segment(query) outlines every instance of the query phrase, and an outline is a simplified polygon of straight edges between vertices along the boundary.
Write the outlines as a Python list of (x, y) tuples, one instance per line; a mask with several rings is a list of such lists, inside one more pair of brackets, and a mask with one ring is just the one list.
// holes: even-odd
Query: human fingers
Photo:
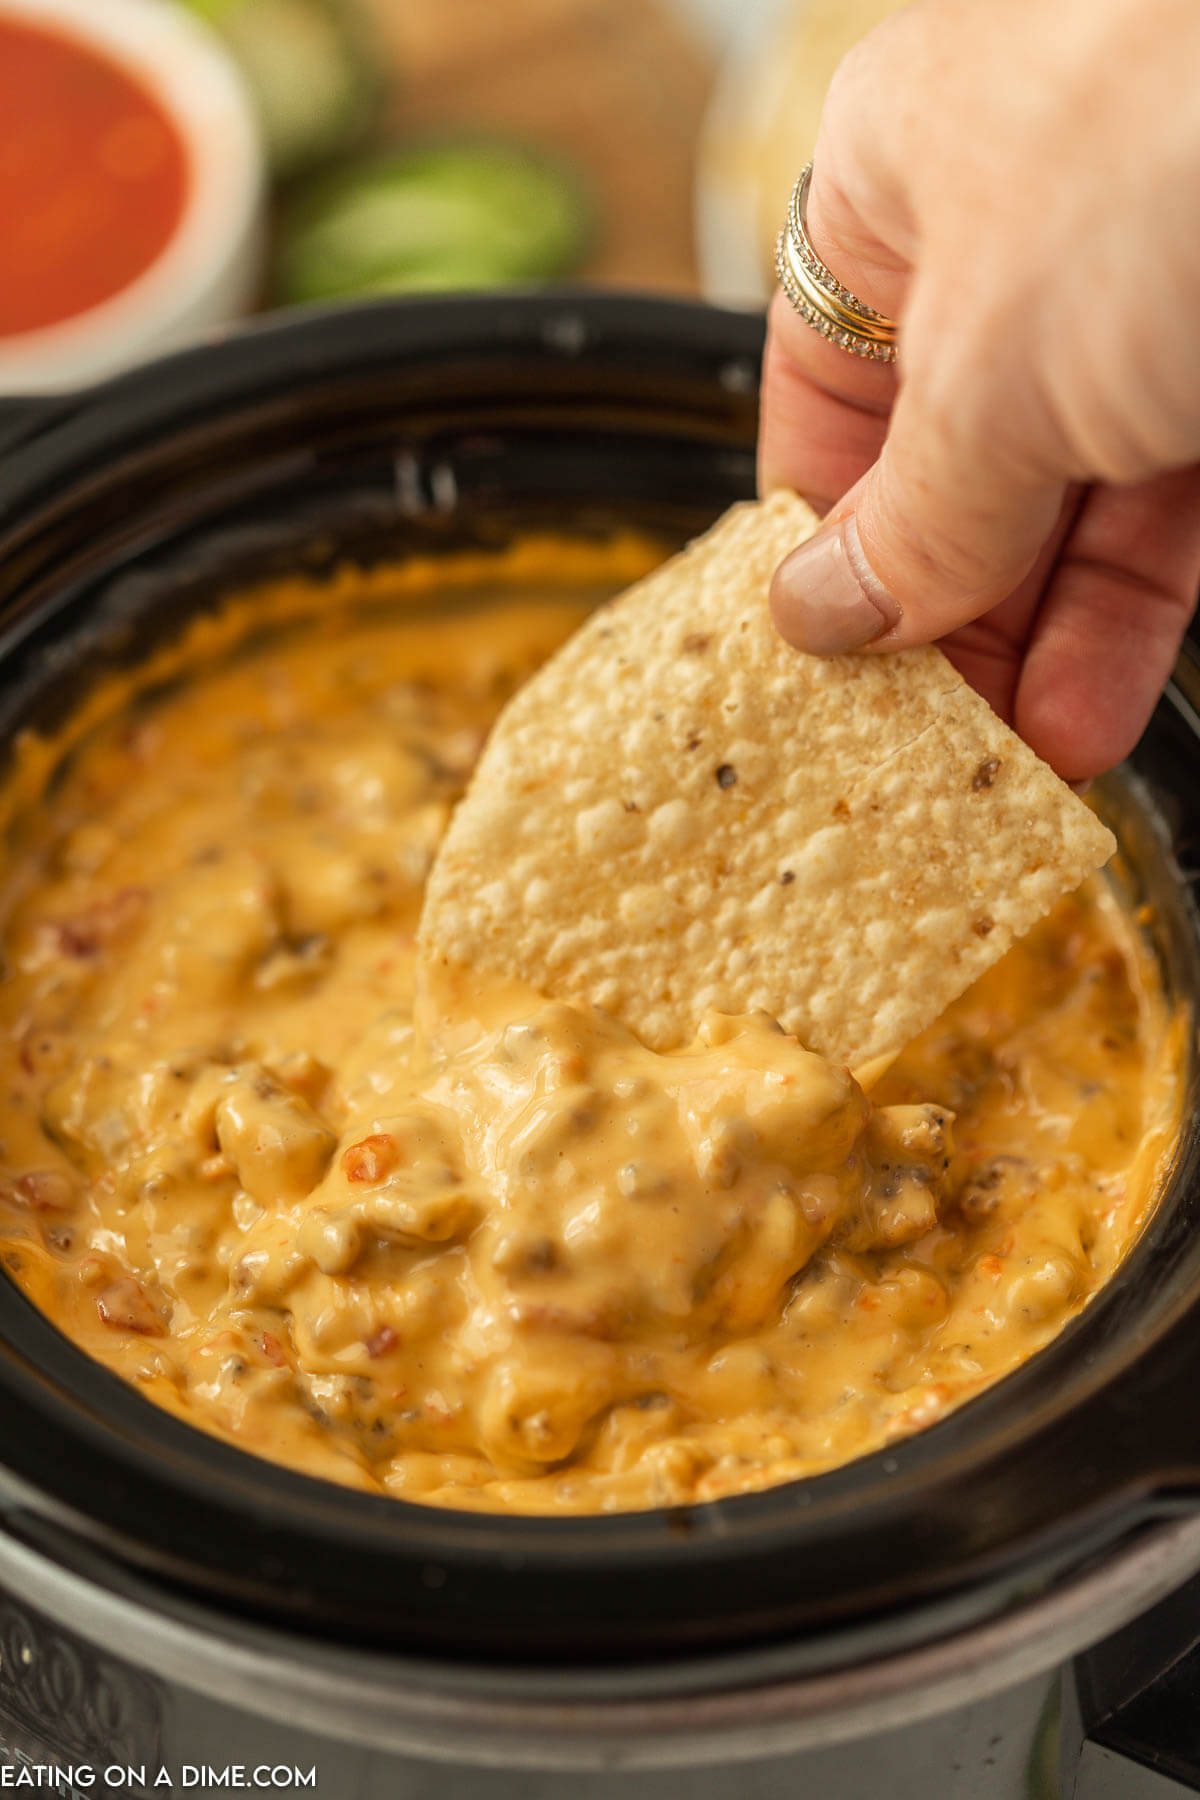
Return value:
[[(770, 305), (762, 384), (759, 444), (759, 492), (779, 486), (793, 487), (822, 508), (856, 482), (878, 455), (897, 388), (895, 366), (846, 353), (801, 318), (781, 292)], [(895, 199), (882, 157), (864, 161), (857, 118), (864, 101), (861, 50), (838, 70), (824, 108), (807, 204), (810, 240), (839, 280), (866, 304), (890, 317), (900, 316), (909, 279), (907, 214)]]
[(998, 605), (941, 640), (938, 646), (974, 689), (986, 699), (996, 713), (1008, 723), (1013, 722), (1022, 667), (1041, 604), (1058, 559), (1079, 514), (1085, 492), (1079, 487), (1068, 491), (1055, 526), (1026, 578)]
[(802, 494), (822, 512), (859, 480), (881, 452), (895, 390), (894, 371), (883, 365), (864, 362), (837, 351), (800, 319), (782, 294), (777, 294), (770, 308), (763, 371), (759, 440), (759, 492), (785, 487)]
[(1052, 532), (1067, 491), (1067, 483), (1007, 457), (984, 433), (964, 443), (926, 390), (906, 384), (897, 400), (881, 454), (857, 488), (852, 508), (837, 507), (824, 528), (784, 559), (772, 583), (772, 611), (781, 634), (802, 649), (826, 655), (867, 648), (889, 651), (939, 639), (996, 606), (1028, 577)]
[[(943, 253), (912, 276), (908, 258), (918, 253), (906, 176), (888, 145), (861, 131), (861, 107), (879, 87), (879, 58), (890, 42), (874, 33), (838, 72), (823, 115), (809, 191), (808, 232), (816, 254), (861, 301), (899, 320), (900, 375), (833, 345), (777, 304), (771, 321), (775, 346), (764, 397), (763, 468), (806, 478), (794, 484), (825, 493), (819, 477), (854, 472), (873, 436), (860, 416), (894, 396), (885, 439), (850, 508), (838, 506), (829, 524), (782, 563), (772, 588), (775, 620), (784, 637), (818, 654), (868, 647), (895, 649), (941, 637), (995, 606), (1027, 578), (1052, 531), (1067, 489), (1037, 428), (1046, 420), (1026, 340), (1028, 316), (978, 263), (963, 270)], [(852, 428), (820, 404), (813, 387), (853, 405), (860, 417)], [(813, 452), (800, 449), (800, 434), (811, 425), (820, 429)], [(903, 51), (912, 33), (896, 40)]]
[(1200, 467), (1191, 467), (1128, 486), (1092, 489), (1059, 557), (1034, 625), (1015, 697), (1013, 720), (1022, 737), (1067, 780), (1085, 780), (1112, 766), (1130, 751), (1143, 731), (1174, 662), (1200, 587)]

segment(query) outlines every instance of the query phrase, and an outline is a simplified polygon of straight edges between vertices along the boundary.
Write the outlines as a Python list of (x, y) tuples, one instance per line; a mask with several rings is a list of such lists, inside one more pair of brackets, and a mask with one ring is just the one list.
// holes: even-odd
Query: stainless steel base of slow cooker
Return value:
[(1098, 1564), (1000, 1618), (897, 1656), (802, 1679), (771, 1678), (771, 1651), (751, 1651), (690, 1664), (686, 1691), (640, 1698), (637, 1666), (589, 1673), (466, 1664), (351, 1650), (213, 1615), (128, 1577), (118, 1587), (99, 1585), (0, 1534), (0, 1586), (103, 1650), (173, 1686), (293, 1732), (310, 1732), (343, 1744), (456, 1765), (534, 1770), (697, 1769), (808, 1751), (896, 1731), (1038, 1680), (1081, 1649), (1112, 1632), (1200, 1569), (1200, 1520), (1186, 1519), (1146, 1531)]
[[(584, 1772), (484, 1768), (417, 1759), (339, 1743), (257, 1718), (202, 1698), (164, 1689), (154, 1722), (117, 1744), (109, 1732), (64, 1739), (62, 1731), (29, 1729), (7, 1715), (0, 1681), (0, 1765), (46, 1769), (51, 1759), (76, 1782), (59, 1790), (61, 1800), (93, 1800), (97, 1792), (170, 1800), (219, 1785), (319, 1796), (319, 1800), (566, 1800), (717, 1800), (956, 1800), (1059, 1800), (1053, 1773), (1056, 1751), (1057, 1683), (1041, 1679), (934, 1720), (845, 1745), (746, 1763), (721, 1762), (684, 1770), (639, 1771), (622, 1768)], [(79, 1783), (78, 1771), (96, 1772), (86, 1790)]]

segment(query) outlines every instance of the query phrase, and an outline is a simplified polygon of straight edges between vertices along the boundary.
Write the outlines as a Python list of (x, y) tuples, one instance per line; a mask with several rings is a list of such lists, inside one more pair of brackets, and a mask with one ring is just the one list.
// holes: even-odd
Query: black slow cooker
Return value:
[[(608, 1770), (596, 1792), (654, 1793), (631, 1768), (689, 1764), (689, 1792), (762, 1795), (742, 1759), (830, 1755), (812, 1747), (851, 1742), (843, 1784), (880, 1757), (903, 1794), (900, 1743), (921, 1719), (926, 1750), (974, 1708), (1040, 1705), (1047, 1671), (1143, 1611), (1200, 1567), (1200, 1186), (1193, 1065), (1186, 1114), (1166, 1196), (1121, 1271), (1048, 1349), (931, 1430), (820, 1478), (692, 1508), (588, 1519), (497, 1518), (401, 1504), (311, 1480), (232, 1449), (163, 1414), (61, 1337), (6, 1280), (0, 1294), (0, 1746), (62, 1757), (80, 1717), (96, 1729), (77, 1740), (99, 1765), (105, 1725), (133, 1768), (172, 1756), (204, 1716), (214, 1764), (239, 1740), (341, 1744), (318, 1791), (366, 1794), (368, 1777), (337, 1785), (352, 1755), (387, 1759), (391, 1794), (554, 1794), (533, 1769)], [(536, 523), (592, 535), (633, 523), (678, 542), (752, 490), (761, 319), (688, 304), (613, 296), (545, 295), (394, 302), (273, 322), (66, 398), (0, 404), (0, 742), (61, 717), (102, 671), (134, 661), (230, 586), (266, 573), (495, 544)], [(1154, 909), (1151, 930), (1170, 992), (1184, 1006), (1200, 989), (1200, 940), (1189, 884), (1200, 847), (1200, 656), (1189, 647), (1141, 745), (1102, 794), (1125, 849), (1121, 879)], [(982, 1766), (944, 1796), (991, 1794)]]

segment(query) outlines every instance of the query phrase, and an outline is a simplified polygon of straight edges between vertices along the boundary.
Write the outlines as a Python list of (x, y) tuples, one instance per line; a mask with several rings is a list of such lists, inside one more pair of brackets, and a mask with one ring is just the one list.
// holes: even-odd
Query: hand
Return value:
[(825, 529), (782, 563), (771, 591), (775, 620), (784, 637), (810, 651), (890, 650), (936, 639), (963, 673), (1065, 779), (1084, 780), (1119, 760), (1136, 742), (1167, 679), (1200, 584), (1200, 124), (1191, 87), (1200, 61), (1200, 9), (1193, 0), (922, 0), (867, 36), (843, 63), (829, 91), (816, 147), (807, 221), (816, 252), (856, 296), (900, 323), (900, 372), (830, 345), (777, 295), (770, 312), (760, 444), (760, 486), (789, 485), (831, 511)]

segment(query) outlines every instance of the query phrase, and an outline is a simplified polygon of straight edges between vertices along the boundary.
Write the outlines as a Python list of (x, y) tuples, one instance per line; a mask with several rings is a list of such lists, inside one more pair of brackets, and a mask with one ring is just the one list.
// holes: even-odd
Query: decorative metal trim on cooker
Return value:
[(78, 1763), (133, 1764), (161, 1761), (162, 1707), (156, 1684), (148, 1676), (117, 1662), (37, 1612), (19, 1605), (8, 1595), (0, 1594), (0, 1732), (11, 1726), (42, 1744), (58, 1758)]

